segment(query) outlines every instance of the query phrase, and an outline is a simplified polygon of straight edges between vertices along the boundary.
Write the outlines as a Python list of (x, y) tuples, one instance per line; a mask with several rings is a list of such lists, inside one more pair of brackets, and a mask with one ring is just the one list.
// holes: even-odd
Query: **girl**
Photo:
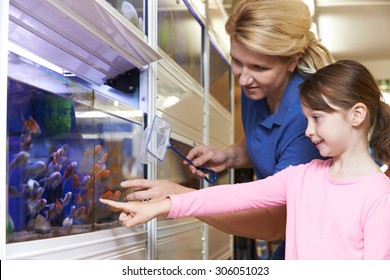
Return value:
[[(314, 160), (309, 163), (289, 167), (265, 179), (238, 185), (228, 185), (213, 187), (180, 195), (173, 195), (161, 201), (145, 203), (141, 202), (132, 202), (122, 203), (104, 200), (102, 202), (123, 211), (119, 218), (125, 226), (130, 227), (147, 221), (157, 216), (163, 215), (169, 218), (230, 213), (249, 209), (287, 205), (286, 254), (286, 259), (390, 259), (390, 179), (382, 173), (370, 154), (368, 146), (372, 148), (374, 156), (382, 162), (388, 164), (390, 160), (390, 107), (381, 100), (382, 96), (371, 73), (363, 66), (357, 62), (345, 60), (326, 66), (310, 76), (300, 87), (300, 97), (303, 112), (308, 122), (305, 133), (315, 145), (322, 156), (332, 158), (327, 160)], [(129, 183), (134, 186), (142, 187), (152, 184), (146, 180), (136, 180)]]

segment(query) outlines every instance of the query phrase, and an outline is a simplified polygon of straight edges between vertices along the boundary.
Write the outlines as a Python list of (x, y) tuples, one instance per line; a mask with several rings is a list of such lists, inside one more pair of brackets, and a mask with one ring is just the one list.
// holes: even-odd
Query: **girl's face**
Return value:
[(248, 98), (252, 100), (259, 100), (265, 98), (275, 99), (276, 101), (280, 101), (283, 95), (283, 93), (289, 82), (291, 77), (291, 72), (296, 66), (298, 62), (298, 58), (293, 59), (292, 61), (284, 60), (277, 56), (263, 55), (252, 52), (234, 39), (231, 39), (231, 49), (230, 53), (232, 58), (232, 70), (233, 74), (238, 80)]
[(316, 146), (322, 156), (327, 157), (333, 157), (341, 155), (348, 147), (348, 143), (350, 143), (352, 132), (352, 127), (348, 120), (345, 112), (340, 110), (332, 112), (328, 112), (316, 110), (307, 107), (302, 104), (302, 111), (308, 122), (305, 133)]

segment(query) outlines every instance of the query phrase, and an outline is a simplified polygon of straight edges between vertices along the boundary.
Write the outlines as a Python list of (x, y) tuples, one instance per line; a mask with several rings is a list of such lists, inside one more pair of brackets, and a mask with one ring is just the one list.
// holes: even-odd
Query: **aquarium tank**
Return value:
[(196, 81), (201, 83), (201, 67), (202, 45), (201, 41), (202, 35), (202, 26), (196, 18), (192, 14), (187, 5), (186, 1), (164, 0), (160, 0), (158, 3), (158, 46), (174, 61)]
[(120, 226), (118, 222), (118, 212), (99, 203), (100, 197), (122, 201), (126, 194), (120, 186), (120, 182), (128, 179), (144, 177), (143, 166), (140, 161), (140, 144), (143, 128), (144, 116), (142, 112), (99, 91), (82, 82), (70, 73), (58, 73), (9, 51), (9, 61), (7, 104), (7, 141), (8, 145), (7, 184), (7, 243), (44, 239), (83, 233)]
[(144, 27), (145, 23), (144, 14), (144, 0), (106, 0), (106, 2), (107, 2), (117, 10), (132, 24), (141, 31), (144, 32), (145, 28)]

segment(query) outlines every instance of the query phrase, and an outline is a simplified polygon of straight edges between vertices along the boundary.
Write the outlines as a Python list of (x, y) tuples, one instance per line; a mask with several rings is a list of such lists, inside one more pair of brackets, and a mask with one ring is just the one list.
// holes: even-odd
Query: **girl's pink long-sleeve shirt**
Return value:
[(174, 218), (193, 216), (203, 216), (228, 213), (257, 208), (287, 205), (286, 248), (286, 259), (345, 259), (349, 260), (358, 259), (390, 259), (390, 181), (388, 177), (380, 173), (349, 180), (335, 180), (329, 177), (329, 166), (331, 161), (314, 160), (310, 163), (287, 168), (274, 175), (262, 180), (242, 184), (217, 186), (181, 195), (170, 196), (171, 202), (171, 209), (167, 217)]

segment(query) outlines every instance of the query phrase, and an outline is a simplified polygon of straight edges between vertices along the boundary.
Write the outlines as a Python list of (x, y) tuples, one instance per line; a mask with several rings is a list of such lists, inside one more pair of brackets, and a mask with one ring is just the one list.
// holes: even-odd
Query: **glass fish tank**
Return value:
[[(164, 161), (158, 161), (157, 166), (157, 178), (169, 180), (189, 188), (198, 189), (200, 188), (200, 181), (191, 173), (187, 167), (183, 165), (183, 158), (173, 151), (172, 149), (168, 148), (164, 157)], [(170, 138), (170, 145), (174, 147), (181, 153), (186, 156), (190, 150), (193, 147), (181, 141)]]
[(119, 226), (118, 221), (118, 212), (103, 205), (97, 200), (101, 197), (121, 201), (126, 194), (120, 186), (120, 182), (128, 179), (144, 177), (143, 166), (140, 161), (140, 144), (144, 120), (144, 114), (134, 107), (112, 98), (103, 91), (97, 90), (68, 73), (58, 73), (9, 51), (7, 106), (7, 161), (7, 243), (35, 240), (85, 233)]
[[(157, 236), (158, 238), (156, 252), (157, 259), (202, 259), (202, 223), (195, 218), (187, 218), (168, 220), (161, 217), (157, 219)], [(204, 180), (196, 178), (183, 163), (183, 159), (175, 152), (168, 147), (163, 161), (158, 161), (157, 166), (157, 179), (165, 179), (196, 190), (202, 188)], [(178, 150), (186, 156), (192, 148), (191, 142), (180, 138), (170, 138), (170, 144)], [(228, 172), (217, 173), (217, 180), (214, 184), (221, 184), (229, 182)], [(223, 240), (223, 236), (218, 235), (217, 240)], [(210, 237), (216, 234), (210, 233)]]
[(226, 110), (230, 112), (231, 110), (230, 97), (229, 99), (230, 85), (231, 82), (230, 77), (230, 67), (228, 63), (224, 57), (220, 53), (211, 40), (210, 43), (210, 93)]
[[(167, 180), (172, 181), (179, 184), (189, 188), (198, 189), (202, 188), (202, 180), (194, 176), (189, 170), (183, 163), (183, 158), (181, 157), (175, 152), (172, 149), (168, 148), (164, 157), (164, 161), (158, 161), (157, 166), (157, 179)], [(172, 138), (170, 140), (170, 145), (174, 147), (181, 153), (186, 156), (193, 146), (188, 144), (184, 141), (180, 141)], [(217, 173), (217, 180), (211, 185), (229, 184), (229, 171), (224, 171)]]
[(144, 19), (144, 0), (106, 0), (106, 2), (107, 2), (117, 10), (131, 23), (136, 27), (143, 32), (145, 31), (144, 24), (145, 20)]
[(165, 53), (198, 82), (201, 83), (201, 65), (202, 45), (201, 41), (202, 35), (202, 26), (193, 15), (187, 6), (186, 1), (166, 0), (160, 0), (158, 3), (158, 45)]

